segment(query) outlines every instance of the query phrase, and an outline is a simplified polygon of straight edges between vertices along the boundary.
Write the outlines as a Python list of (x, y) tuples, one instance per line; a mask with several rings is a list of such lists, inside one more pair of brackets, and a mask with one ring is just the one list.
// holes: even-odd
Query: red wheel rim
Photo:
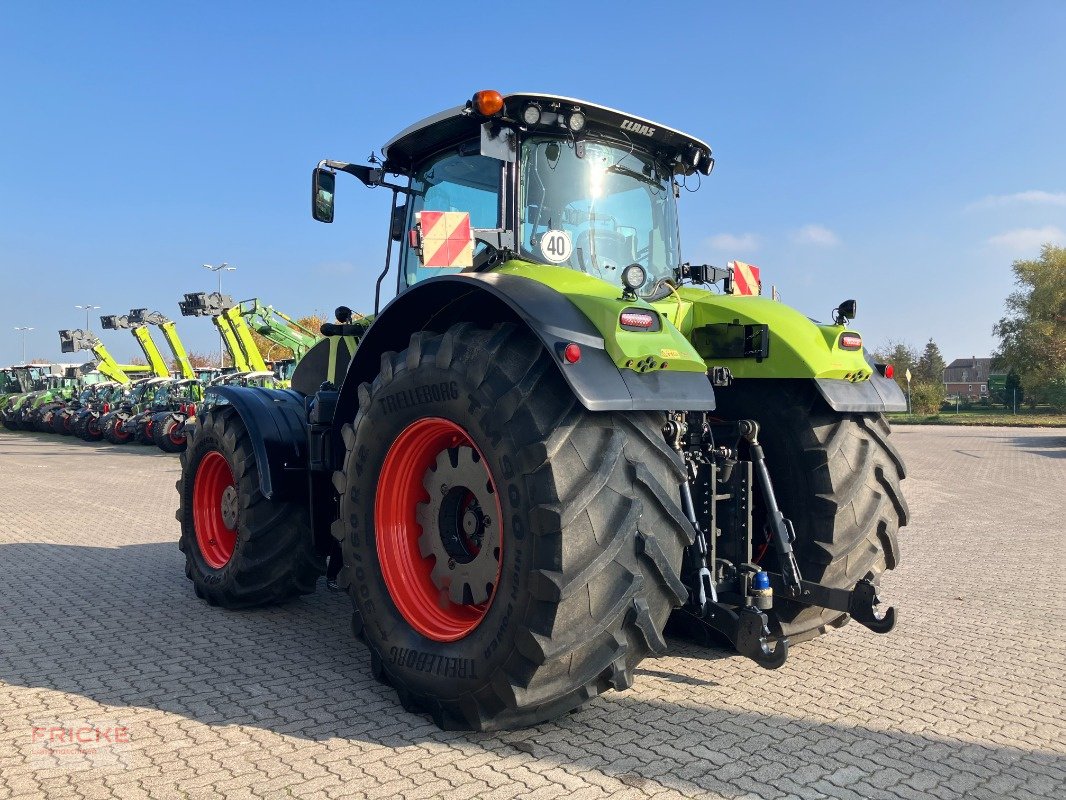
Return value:
[(124, 430), (125, 419), (120, 417), (116, 417), (113, 422), (112, 429), (114, 436), (118, 439), (124, 440), (129, 438), (133, 435)]
[(236, 542), (237, 494), (232, 471), (225, 457), (219, 451), (210, 451), (203, 456), (198, 467), (193, 488), (193, 522), (199, 549), (206, 563), (213, 569), (221, 569), (229, 562), (233, 554)]
[(179, 446), (185, 444), (186, 440), (183, 427), (179, 423), (175, 423), (168, 432), (168, 436), (172, 444)]
[[(375, 496), (375, 522), (377, 553), (388, 591), (399, 612), (418, 633), (433, 641), (448, 642), (462, 639), (478, 626), (491, 606), (498, 586), (503, 553), (502, 516), (494, 480), (481, 453), (463, 428), (447, 419), (425, 418), (413, 423), (403, 430), (391, 445), (384, 461)], [(419, 508), (431, 500), (424, 483), (441, 454), (466, 448), (473, 450), (485, 480), (483, 496), (491, 495), (495, 524), (489, 519), (477, 551), (489, 548), (496, 561), (495, 576), (490, 586), (484, 587), (489, 597), (483, 602), (455, 602), (433, 577), (437, 559), (434, 555), (423, 556), (419, 539), (424, 535), (437, 535), (436, 531), (425, 531), (419, 521)]]

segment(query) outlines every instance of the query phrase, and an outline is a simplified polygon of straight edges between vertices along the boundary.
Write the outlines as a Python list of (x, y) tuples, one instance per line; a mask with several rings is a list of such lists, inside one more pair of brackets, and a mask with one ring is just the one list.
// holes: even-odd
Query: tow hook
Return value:
[(882, 603), (877, 594), (877, 587), (868, 579), (861, 579), (852, 590), (833, 588), (801, 579), (799, 591), (790, 589), (781, 574), (768, 572), (770, 583), (774, 590), (791, 601), (811, 606), (817, 606), (848, 613), (854, 620), (876, 633), (883, 634), (892, 630), (896, 621), (896, 610), (889, 606), (879, 617), (876, 607)]
[(782, 666), (787, 659), (789, 643), (787, 638), (781, 638), (771, 647), (771, 636), (766, 615), (752, 606), (743, 606), (735, 611), (717, 603), (707, 603), (704, 613), (703, 620), (707, 625), (721, 633), (731, 641), (738, 653), (751, 659), (761, 666), (768, 669), (776, 669)]
[(671, 617), (668, 633), (679, 635), (696, 640), (706, 646), (714, 646), (721, 641), (719, 637), (725, 637), (738, 653), (751, 659), (764, 668), (777, 669), (785, 663), (788, 653), (789, 643), (787, 638), (773, 639), (769, 629), (767, 616), (754, 606), (743, 606), (736, 610), (717, 601), (708, 601), (703, 608), (702, 614), (691, 608), (678, 609)]

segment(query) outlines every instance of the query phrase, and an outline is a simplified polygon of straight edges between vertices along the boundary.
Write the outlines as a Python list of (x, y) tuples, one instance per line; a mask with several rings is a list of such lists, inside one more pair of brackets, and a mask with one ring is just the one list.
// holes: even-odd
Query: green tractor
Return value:
[(16, 367), (0, 368), (0, 407), (1, 409), (9, 397), (21, 393), (22, 389), (15, 371)]
[(78, 393), (83, 381), (83, 377), (76, 366), (69, 365), (61, 368), (62, 372), (54, 371), (47, 379), (47, 388), (36, 396), (33, 401), (24, 406), (22, 412), (22, 429), (52, 433), (52, 423), (54, 415), (68, 404)]
[(367, 647), (372, 675), (394, 687), (405, 709), (427, 713), (443, 728), (490, 730), (535, 724), (570, 712), (607, 690), (629, 688), (642, 658), (666, 651), (668, 629), (731, 645), (764, 668), (781, 667), (792, 645), (853, 620), (880, 634), (894, 627), (895, 610), (879, 606), (878, 579), (898, 563), (897, 533), (909, 517), (899, 486), (905, 470), (882, 412), (904, 408), (902, 393), (865, 354), (849, 300), (823, 325), (773, 299), (737, 292), (741, 277), (731, 269), (683, 262), (675, 207), (682, 187), (696, 185), (714, 166), (707, 144), (663, 125), (584, 101), (550, 95), (483, 92), (398, 134), (368, 166), (325, 160), (313, 171), (312, 215), (331, 223), (337, 171), (392, 194), (389, 246), (377, 288), (396, 266), (398, 295), (366, 324), (344, 308), (294, 372), (291, 390), (210, 386), (182, 458), (178, 513), (187, 574), (204, 600), (230, 609), (266, 605), (312, 591), (323, 572), (354, 601), (353, 630)]
[(26, 414), (40, 398), (50, 393), (50, 378), (52, 374), (52, 365), (43, 365), (30, 364), (12, 367), (12, 373), (20, 391), (15, 391), (7, 396), (0, 411), (0, 417), (4, 426), (10, 430), (36, 429), (26, 421)]

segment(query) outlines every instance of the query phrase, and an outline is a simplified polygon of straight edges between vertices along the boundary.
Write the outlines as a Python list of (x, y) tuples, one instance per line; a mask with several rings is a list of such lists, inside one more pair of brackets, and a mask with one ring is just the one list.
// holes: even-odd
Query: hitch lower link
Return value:
[[(735, 609), (716, 601), (710, 600), (705, 603), (699, 616), (689, 614), (690, 619), (714, 631), (728, 639), (739, 653), (751, 659), (764, 668), (775, 669), (783, 665), (788, 656), (789, 642), (786, 636), (776, 639), (771, 634), (767, 615), (753, 606), (745, 606)], [(805, 605), (822, 607), (849, 614), (854, 620), (876, 633), (883, 634), (892, 630), (896, 620), (895, 608), (889, 607), (879, 616), (875, 608), (880, 604), (875, 585), (868, 579), (860, 580), (852, 590), (834, 588), (803, 580), (798, 591), (794, 591), (787, 585), (785, 577), (781, 573), (766, 572), (777, 599), (788, 600)]]
[[(796, 539), (792, 524), (780, 511), (766, 465), (763, 450), (758, 441), (758, 424), (743, 419), (740, 423), (740, 433), (749, 443), (754, 471), (762, 491), (771, 542), (782, 568), (780, 573), (764, 572), (767, 581), (778, 598), (809, 606), (816, 606), (846, 613), (873, 632), (881, 634), (890, 632), (895, 624), (895, 608), (889, 607), (879, 616), (875, 608), (880, 604), (873, 581), (862, 579), (851, 590), (835, 588), (803, 580), (791, 544)], [(775, 638), (771, 632), (767, 615), (753, 604), (750, 597), (745, 598), (746, 604), (735, 609), (719, 601), (712, 587), (709, 598), (703, 590), (704, 579), (701, 574), (701, 590), (699, 594), (699, 615), (687, 613), (689, 619), (726, 637), (740, 654), (746, 656), (767, 669), (778, 669), (787, 659), (789, 644), (788, 637)], [(696, 524), (690, 494), (683, 492), (683, 508)], [(706, 545), (699, 541), (701, 551), (706, 554)], [(698, 540), (704, 538), (697, 524)]]

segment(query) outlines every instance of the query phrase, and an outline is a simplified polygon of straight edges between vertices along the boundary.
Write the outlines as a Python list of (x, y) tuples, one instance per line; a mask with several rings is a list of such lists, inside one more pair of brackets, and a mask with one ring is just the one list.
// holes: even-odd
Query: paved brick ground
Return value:
[[(943, 798), (1066, 797), (1066, 610), (1063, 500), (1066, 495), (1066, 437), (1055, 430), (898, 428), (895, 438), (911, 466), (906, 488), (914, 519), (902, 542), (904, 563), (886, 582), (886, 598), (902, 607), (894, 634), (878, 637), (854, 625), (795, 650), (785, 668), (769, 673), (724, 652), (677, 643), (670, 656), (645, 662), (634, 690), (599, 698), (585, 710), (557, 723), (497, 736), (445, 733), (397, 707), (392, 692), (372, 681), (362, 647), (349, 636), (347, 600), (324, 592), (280, 609), (232, 614), (197, 602), (184, 576), (173, 514), (178, 458), (139, 448), (116, 448), (28, 434), (0, 433), (0, 798), (495, 797), (660, 797)], [(69, 746), (54, 728), (98, 730), (115, 741)]]

